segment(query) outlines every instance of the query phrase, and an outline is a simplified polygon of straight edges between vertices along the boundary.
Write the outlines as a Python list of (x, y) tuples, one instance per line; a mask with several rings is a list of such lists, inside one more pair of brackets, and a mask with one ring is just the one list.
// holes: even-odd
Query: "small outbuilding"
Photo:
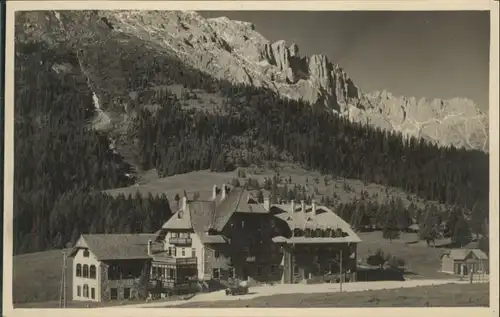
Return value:
[(484, 252), (479, 249), (451, 249), (441, 255), (441, 271), (446, 273), (460, 275), (466, 275), (470, 272), (475, 273), (480, 273), (489, 274), (489, 261), (488, 257)]

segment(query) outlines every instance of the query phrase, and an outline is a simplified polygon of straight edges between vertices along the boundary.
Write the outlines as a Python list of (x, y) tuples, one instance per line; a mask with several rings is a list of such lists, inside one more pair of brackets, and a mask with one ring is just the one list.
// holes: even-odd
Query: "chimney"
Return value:
[(306, 212), (305, 201), (303, 200), (301, 200), (301, 208), (302, 212), (306, 213), (304, 212)]
[(295, 202), (292, 198), (291, 203), (291, 212), (294, 213), (295, 211)]
[(148, 254), (148, 256), (151, 256), (152, 254), (152, 240), (148, 240), (147, 250)]
[(217, 185), (215, 185), (213, 186), (212, 199), (215, 201), (217, 197)]
[(221, 194), (222, 196), (221, 195), (221, 200), (224, 200), (226, 197), (226, 184), (222, 184)]
[(312, 200), (312, 214), (313, 216), (316, 215), (316, 201), (314, 200)]
[(268, 211), (270, 210), (270, 201), (269, 197), (264, 197), (264, 200), (263, 205), (265, 210)]
[(187, 198), (188, 197), (184, 196), (182, 198), (182, 211), (184, 211), (185, 212), (187, 208)]

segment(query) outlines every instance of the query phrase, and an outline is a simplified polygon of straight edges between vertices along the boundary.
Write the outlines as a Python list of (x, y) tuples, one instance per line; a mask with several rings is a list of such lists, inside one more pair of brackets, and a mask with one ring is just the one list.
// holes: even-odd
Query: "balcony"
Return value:
[(192, 244), (192, 240), (193, 239), (189, 238), (172, 237), (169, 239), (169, 243), (173, 245), (180, 246), (188, 246)]
[(153, 266), (155, 266), (155, 264), (162, 265), (162, 264), (169, 265), (196, 265), (197, 263), (197, 259), (196, 257), (192, 257), (178, 258), (169, 256), (165, 253), (161, 254), (156, 254), (153, 258)]
[(256, 256), (246, 256), (246, 259), (245, 257), (246, 262), (256, 262)]

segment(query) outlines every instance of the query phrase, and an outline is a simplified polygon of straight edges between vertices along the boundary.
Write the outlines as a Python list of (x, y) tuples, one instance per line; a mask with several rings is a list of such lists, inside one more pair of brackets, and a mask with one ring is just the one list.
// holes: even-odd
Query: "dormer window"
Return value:
[(90, 252), (88, 251), (90, 250), (86, 249), (83, 251), (83, 256), (85, 257), (89, 257)]

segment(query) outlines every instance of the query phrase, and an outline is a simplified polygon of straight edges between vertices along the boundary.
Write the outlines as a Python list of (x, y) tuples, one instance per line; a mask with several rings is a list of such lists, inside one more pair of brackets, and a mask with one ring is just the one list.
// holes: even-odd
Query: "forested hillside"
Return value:
[(108, 137), (89, 128), (89, 120), (93, 113), (92, 95), (85, 78), (78, 69), (62, 74), (51, 70), (54, 63), (71, 67), (78, 65), (75, 55), (65, 50), (49, 48), (39, 44), (26, 45), (18, 44), (16, 58), (15, 127), (14, 240), (14, 253), (31, 252), (64, 246), (67, 242), (74, 241), (81, 232), (136, 232), (142, 230), (152, 232), (170, 215), (167, 197), (150, 197), (145, 200), (141, 197), (115, 198), (99, 193), (103, 189), (126, 185), (132, 182), (125, 175), (128, 167), (117, 154), (110, 150)]
[[(16, 44), (15, 207), (14, 213), (15, 253), (22, 253), (58, 247), (72, 241), (82, 232), (114, 232), (155, 231), (170, 214), (167, 197), (135, 198), (112, 198), (98, 193), (102, 190), (131, 184), (134, 180), (126, 176), (130, 166), (111, 148), (108, 132), (96, 132), (89, 123), (95, 112), (92, 101), (92, 92), (96, 93), (107, 111), (125, 111), (131, 122), (125, 137), (135, 146), (140, 165), (145, 169), (154, 167), (164, 176), (209, 168), (215, 171), (230, 170), (236, 167), (272, 160), (291, 161), (336, 177), (348, 177), (400, 188), (425, 198), (463, 207), (479, 222), (483, 223), (488, 214), (488, 155), (482, 152), (438, 147), (416, 139), (404, 139), (399, 135), (352, 123), (304, 103), (279, 98), (275, 93), (250, 86), (240, 86), (217, 80), (186, 66), (176, 57), (155, 50), (134, 39), (116, 40), (106, 39), (101, 42), (80, 47), (50, 46), (35, 44)], [(217, 92), (225, 96), (221, 111), (187, 110), (179, 99), (169, 92), (168, 85), (181, 84), (187, 89), (202, 89), (207, 92)], [(140, 92), (160, 85), (167, 87), (145, 99), (130, 100), (129, 92)], [(157, 105), (154, 111), (141, 107), (149, 104)], [(84, 66), (89, 78), (83, 74), (80, 64)]]

